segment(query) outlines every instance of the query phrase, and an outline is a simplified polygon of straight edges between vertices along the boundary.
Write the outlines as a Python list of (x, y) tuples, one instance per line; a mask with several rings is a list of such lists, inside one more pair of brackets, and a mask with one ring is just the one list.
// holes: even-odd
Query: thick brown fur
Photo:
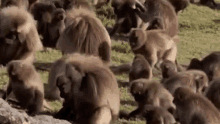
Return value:
[[(204, 96), (200, 94), (193, 93), (189, 88), (180, 87), (175, 91), (174, 96), (174, 101), (173, 101), (176, 106), (176, 118), (178, 118), (181, 124), (189, 124), (192, 118), (198, 118), (200, 115), (200, 120), (200, 122), (206, 120), (209, 124), (216, 124), (220, 123), (220, 114), (217, 108)], [(201, 119), (205, 119), (204, 120), (201, 120)]]
[(209, 81), (211, 81), (216, 78), (219, 78), (220, 76), (220, 52), (216, 51), (211, 53), (201, 60), (197, 59), (198, 58), (193, 58), (190, 63), (187, 69), (189, 70), (192, 69), (198, 69), (204, 71), (207, 75), (209, 79)]
[[(147, 31), (148, 30), (157, 29), (159, 28), (160, 30), (162, 26), (162, 30), (165, 30), (170, 37), (173, 37), (177, 35), (178, 33), (178, 18), (175, 12), (175, 10), (171, 3), (166, 0), (146, 0), (144, 4), (145, 8), (146, 6), (146, 11), (144, 11), (144, 12), (137, 9), (136, 8), (136, 12), (143, 21), (144, 23), (148, 23)], [(155, 26), (155, 25), (159, 25), (160, 26)]]
[(149, 64), (148, 62), (143, 55), (138, 54), (136, 55), (135, 56), (133, 60), (132, 66), (129, 73), (129, 82), (130, 82), (137, 79), (143, 78), (148, 79), (152, 79), (153, 75), (152, 73), (152, 69)]
[[(101, 22), (96, 16), (95, 13), (92, 12), (83, 8), (76, 9), (76, 8), (66, 12), (67, 18), (66, 23), (66, 27), (64, 31), (58, 40), (56, 47), (61, 50), (64, 54), (74, 53), (78, 52), (79, 53), (83, 53), (91, 55), (97, 55), (95, 56), (104, 55), (100, 57), (105, 59), (102, 60), (110, 63), (111, 59), (110, 57), (111, 53), (111, 40), (109, 35), (107, 31)], [(99, 53), (101, 51), (104, 53)], [(108, 58), (106, 57), (104, 56), (108, 56)], [(102, 46), (102, 48), (99, 47)], [(106, 43), (103, 42), (108, 42)], [(107, 47), (108, 49), (105, 48)]]
[(3, 8), (0, 12), (0, 42), (1, 40), (0, 48), (0, 64), (6, 65), (9, 61), (14, 60), (23, 60), (31, 62), (35, 61), (34, 60), (34, 56), (35, 52), (43, 49), (42, 44), (39, 37), (35, 24), (34, 19), (33, 19), (31, 14), (30, 14), (25, 10), (14, 6), (12, 7)]
[(176, 43), (172, 40), (172, 38), (168, 36), (166, 32), (162, 30), (151, 30), (145, 31), (141, 29), (133, 29), (131, 32), (129, 39), (129, 42), (132, 50), (134, 54), (140, 54), (144, 56), (149, 63), (152, 68), (159, 62), (165, 60), (169, 60), (174, 63), (176, 59), (177, 49)]
[(186, 87), (190, 88), (193, 92), (198, 93), (203, 93), (206, 87), (207, 89), (208, 85), (208, 80), (207, 76), (204, 72), (197, 70), (187, 70), (189, 71), (177, 72), (170, 73), (171, 75), (167, 79), (163, 80), (162, 84), (163, 84), (165, 88), (173, 94), (178, 87)]
[[(83, 124), (104, 123), (109, 124), (111, 119), (117, 119), (119, 112), (120, 101), (118, 85), (116, 79), (114, 75), (110, 70), (102, 61), (99, 57), (86, 55), (82, 55), (75, 53), (76, 54), (71, 54), (64, 57), (60, 59), (56, 62), (54, 64), (58, 62), (62, 61), (65, 66), (64, 72), (57, 76), (56, 82), (48, 82), (55, 84), (59, 87), (61, 95), (65, 100), (65, 102), (62, 109), (57, 113), (56, 118), (62, 118), (66, 116), (67, 111), (71, 110), (71, 113), (78, 115), (80, 117), (75, 121)], [(70, 90), (69, 87), (65, 87), (65, 85), (70, 85), (68, 84), (72, 85)], [(62, 66), (56, 66), (56, 68), (60, 68)], [(62, 76), (64, 80), (60, 80)], [(71, 73), (67, 72), (71, 70)], [(52, 76), (56, 78), (56, 75)], [(61, 88), (64, 87), (64, 89)]]
[(14, 60), (9, 63), (7, 67), (7, 71), (9, 76), (9, 84), (7, 89), (7, 93), (2, 97), (7, 100), (7, 96), (11, 93), (11, 90), (14, 94), (16, 98), (20, 103), (22, 108), (27, 109), (28, 109), (28, 114), (33, 116), (37, 114), (42, 110), (44, 98), (44, 87), (39, 74), (36, 72), (35, 67), (31, 64), (24, 61), (18, 60)]
[(29, 6), (29, 1), (27, 0), (1, 0), (1, 8), (7, 7), (10, 6), (16, 6), (20, 8), (22, 8), (28, 10)]
[(144, 106), (144, 105), (149, 104), (155, 106), (159, 106), (164, 108), (170, 112), (172, 113), (174, 112), (176, 107), (175, 106), (172, 102), (173, 101), (173, 97), (168, 90), (165, 89), (162, 84), (159, 83), (155, 81), (144, 79), (138, 79), (131, 82), (131, 86), (130, 91), (131, 93), (134, 97), (136, 102), (138, 102), (138, 108), (129, 114), (129, 118), (135, 117), (140, 114)]
[(218, 109), (219, 111), (220, 109), (220, 78), (216, 78), (215, 80), (211, 81), (209, 86), (205, 91), (205, 95)]
[(161, 107), (149, 105), (145, 105), (143, 108), (143, 112), (142, 116), (144, 116), (147, 122), (146, 124), (175, 124), (176, 122), (176, 121), (172, 114), (170, 113), (165, 109)]

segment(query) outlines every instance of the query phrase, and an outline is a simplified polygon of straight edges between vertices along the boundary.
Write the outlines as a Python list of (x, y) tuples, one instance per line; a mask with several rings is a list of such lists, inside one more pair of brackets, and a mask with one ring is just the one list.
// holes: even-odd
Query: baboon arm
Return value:
[(135, 118), (136, 118), (141, 114), (142, 110), (143, 109), (138, 108), (137, 109), (133, 111), (129, 114), (128, 119)]
[(63, 108), (60, 109), (59, 112), (54, 115), (54, 118), (60, 119), (64, 119), (66, 117), (71, 113), (71, 109), (70, 105), (66, 104), (64, 104)]
[(115, 25), (110, 33), (110, 36), (116, 35), (114, 34), (117, 33), (120, 28), (120, 24), (115, 24)]
[(10, 82), (7, 88), (7, 90), (4, 94), (2, 98), (3, 98), (5, 101), (10, 93), (11, 93), (12, 89)]

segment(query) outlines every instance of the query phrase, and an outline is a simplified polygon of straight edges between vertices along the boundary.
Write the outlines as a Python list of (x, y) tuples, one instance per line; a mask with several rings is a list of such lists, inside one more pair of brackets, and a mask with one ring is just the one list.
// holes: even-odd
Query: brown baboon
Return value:
[(158, 63), (164, 60), (169, 60), (174, 63), (176, 59), (177, 49), (176, 43), (167, 35), (165, 31), (161, 30), (151, 30), (145, 31), (141, 29), (133, 29), (131, 32), (129, 39), (129, 42), (132, 50), (134, 54), (140, 54), (144, 56), (149, 63), (152, 68)]
[(204, 92), (205, 88), (209, 87), (208, 86), (208, 80), (207, 76), (204, 72), (197, 70), (187, 70), (189, 71), (177, 72), (171, 73), (170, 77), (169, 77), (162, 82), (163, 85), (172, 95), (178, 87), (189, 87), (192, 91), (196, 93), (200, 93)]
[(134, 97), (136, 102), (138, 102), (138, 108), (129, 114), (128, 118), (136, 117), (136, 116), (140, 115), (141, 112), (144, 106), (144, 105), (148, 104), (162, 107), (169, 111), (170, 113), (174, 113), (175, 109), (175, 105), (172, 103), (173, 99), (173, 97), (168, 90), (165, 89), (162, 84), (159, 83), (152, 80), (142, 79), (138, 79), (133, 81), (132, 82), (130, 92)]
[(186, 7), (188, 7), (190, 3), (189, 0), (168, 0), (173, 6), (174, 7), (177, 14), (181, 11), (184, 11), (182, 10), (186, 9)]
[[(137, 9), (135, 9), (135, 13), (139, 14), (138, 15), (142, 20), (145, 25), (149, 25), (147, 26), (147, 30), (158, 29), (158, 28), (161, 29), (161, 28), (166, 31), (169, 36), (172, 37), (176, 36), (178, 33), (178, 18), (175, 12), (175, 10), (174, 8), (168, 0), (146, 0), (144, 4), (146, 11), (141, 11)], [(155, 26), (155, 25), (159, 25), (160, 26)]]
[(134, 57), (133, 61), (132, 66), (129, 73), (129, 82), (130, 82), (137, 79), (143, 78), (148, 79), (152, 79), (153, 76), (151, 67), (150, 66), (148, 62), (143, 55), (138, 54)]
[(41, 50), (43, 49), (42, 44), (38, 35), (34, 20), (31, 14), (29, 14), (26, 10), (13, 6), (14, 7), (9, 7), (3, 8), (0, 12), (0, 64), (6, 65), (9, 61), (14, 60), (23, 60), (31, 62), (35, 61), (34, 60), (34, 55), (36, 51)]
[(120, 101), (118, 84), (114, 75), (107, 66), (103, 63), (101, 59), (95, 56), (83, 55), (77, 53), (71, 54), (58, 60), (53, 64), (62, 63), (54, 68), (63, 68), (63, 72), (53, 76), (55, 82), (48, 82), (51, 83), (55, 83), (58, 87), (60, 91), (60, 96), (65, 99), (62, 109), (54, 116), (57, 118), (66, 118), (69, 114), (78, 115), (75, 121), (81, 124), (89, 124), (94, 123), (105, 124), (109, 124), (112, 119), (114, 120), (118, 117), (119, 111)]
[(192, 59), (187, 69), (189, 70), (192, 69), (198, 69), (204, 71), (207, 75), (209, 79), (209, 81), (211, 81), (216, 78), (220, 77), (220, 52), (214, 51), (216, 52), (213, 52), (208, 55), (200, 61), (199, 59), (195, 58)]
[(149, 105), (145, 105), (143, 108), (142, 116), (145, 117), (145, 118), (147, 122), (146, 124), (176, 124), (176, 121), (172, 114), (170, 113), (165, 109), (161, 107)]
[(64, 54), (74, 53), (79, 52), (77, 53), (82, 53), (99, 56), (103, 59), (102, 60), (106, 62), (110, 62), (111, 60), (111, 40), (109, 35), (107, 31), (101, 22), (96, 16), (95, 13), (89, 11), (89, 10), (83, 8), (75, 9), (77, 8), (70, 10), (66, 11), (67, 18), (66, 23), (66, 27), (64, 31), (58, 40), (56, 47), (61, 50)]
[(111, 32), (110, 31), (110, 36), (112, 36), (116, 34), (117, 32), (120, 33), (129, 33), (132, 27), (133, 28), (141, 28), (146, 29), (147, 25), (145, 25), (139, 16), (135, 13), (134, 9), (137, 8), (142, 9), (140, 10), (145, 11), (145, 8), (143, 4), (144, 1), (136, 0), (112, 0), (112, 7), (114, 8), (114, 12), (116, 16), (116, 19), (115, 24)]
[(56, 46), (57, 41), (60, 36), (65, 28), (65, 24), (64, 21), (66, 17), (65, 12), (62, 8), (57, 8), (51, 3), (38, 2), (32, 5), (30, 9), (30, 10), (34, 17), (37, 21), (37, 25), (38, 33), (42, 35), (43, 37), (42, 42), (45, 48), (46, 47), (50, 47), (55, 48)]
[(175, 64), (176, 63), (172, 63), (174, 62), (168, 60), (164, 60), (161, 64), (160, 66), (162, 71), (162, 78), (164, 79), (168, 78), (173, 75), (173, 74), (177, 72), (177, 68)]
[(19, 102), (20, 103), (22, 108), (27, 109), (28, 109), (28, 114), (32, 116), (36, 115), (37, 114), (42, 110), (44, 98), (44, 89), (43, 84), (41, 81), (40, 75), (36, 72), (35, 67), (30, 63), (20, 60), (14, 60), (9, 63), (7, 67), (7, 71), (9, 76), (9, 83), (6, 94), (3, 97), (3, 99), (7, 99), (7, 97), (12, 91)]
[(216, 78), (215, 80), (211, 81), (210, 85), (209, 86), (205, 91), (205, 95), (218, 109), (219, 111), (220, 109), (220, 78)]
[[(178, 87), (180, 88), (177, 88), (174, 94), (174, 101), (173, 101), (176, 106), (176, 118), (179, 119), (180, 123), (183, 124), (189, 124), (193, 122), (199, 121), (202, 122), (206, 121), (210, 124), (219, 124), (220, 122), (220, 114), (218, 110), (206, 97), (201, 94), (195, 93), (188, 88), (182, 87)], [(199, 124), (201, 124), (200, 122)]]

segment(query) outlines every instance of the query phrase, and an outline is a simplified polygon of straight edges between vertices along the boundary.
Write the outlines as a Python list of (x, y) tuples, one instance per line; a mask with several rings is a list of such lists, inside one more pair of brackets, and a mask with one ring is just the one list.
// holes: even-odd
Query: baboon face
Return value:
[(64, 98), (68, 97), (69, 92), (70, 94), (71, 87), (71, 83), (70, 79), (63, 75), (61, 77), (60, 75), (57, 79), (57, 87), (58, 87), (60, 91), (60, 95), (63, 99)]
[(137, 82), (133, 82), (131, 86), (131, 91), (130, 91), (135, 100), (135, 101), (140, 102), (144, 100), (145, 98), (144, 87), (143, 83)]
[(144, 39), (145, 35), (143, 31), (141, 29), (140, 31), (138, 30), (134, 31), (133, 30), (129, 38), (129, 42), (132, 49), (132, 50), (136, 50), (140, 48), (144, 45), (145, 39), (145, 37)]
[(52, 15), (52, 20), (56, 21), (56, 22), (64, 20), (66, 18), (65, 11), (66, 10), (60, 8), (55, 10), (54, 11)]

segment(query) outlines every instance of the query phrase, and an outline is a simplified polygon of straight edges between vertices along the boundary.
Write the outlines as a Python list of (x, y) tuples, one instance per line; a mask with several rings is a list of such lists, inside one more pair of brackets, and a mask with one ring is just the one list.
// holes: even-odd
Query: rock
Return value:
[(13, 108), (6, 102), (2, 99), (0, 97), (0, 124), (71, 124), (71, 123), (65, 120), (61, 120), (53, 118), (52, 116), (46, 115), (37, 115), (33, 117), (27, 115), (25, 111), (21, 110), (16, 110), (18, 109)]

